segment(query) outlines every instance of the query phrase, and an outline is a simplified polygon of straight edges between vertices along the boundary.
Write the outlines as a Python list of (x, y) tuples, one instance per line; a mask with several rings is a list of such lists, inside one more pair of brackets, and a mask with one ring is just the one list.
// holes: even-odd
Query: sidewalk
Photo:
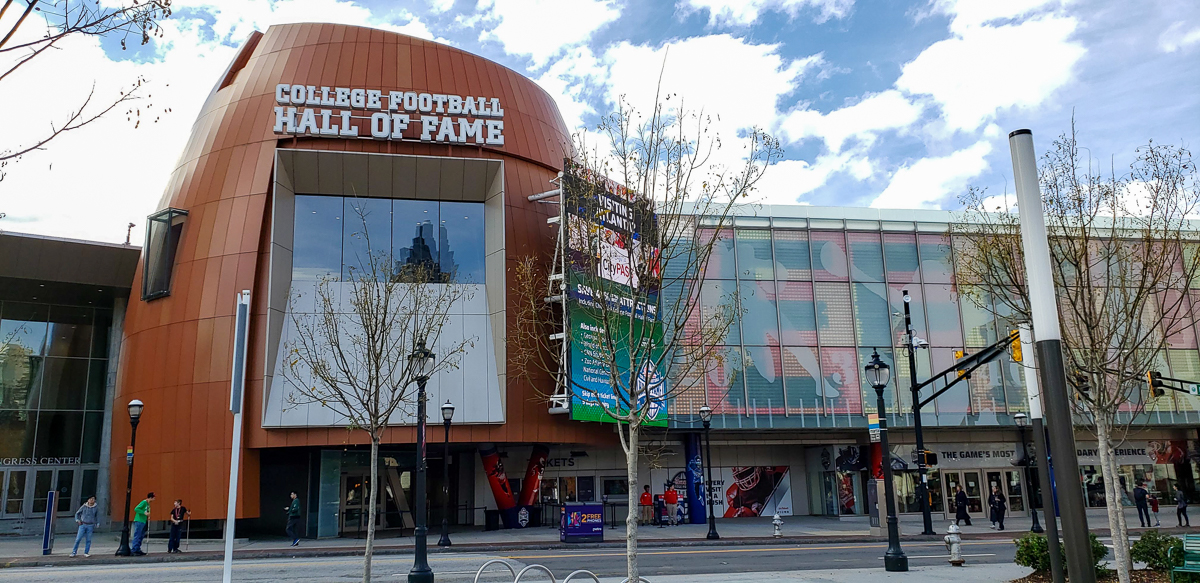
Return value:
[[(756, 572), (740, 574), (690, 575), (656, 576), (652, 578), (653, 583), (692, 583), (698, 581), (718, 581), (722, 583), (757, 583), (762, 581), (796, 583), (872, 583), (919, 580), (923, 583), (964, 583), (1010, 581), (1029, 575), (1032, 569), (1010, 564), (987, 564), (978, 566), (956, 567), (948, 566), (914, 567), (904, 573), (889, 573), (877, 567), (866, 569), (844, 569), (824, 571)], [(601, 578), (602, 583), (620, 583), (620, 578)]]
[[(647, 547), (758, 544), (808, 544), (874, 541), (886, 540), (886, 536), (872, 536), (866, 519), (841, 520), (816, 516), (784, 517), (783, 538), (772, 538), (773, 529), (769, 517), (725, 519), (716, 520), (720, 540), (706, 540), (707, 524), (687, 524), (671, 527), (639, 527), (638, 532), (639, 543)], [(477, 528), (451, 530), (453, 545), (449, 550), (435, 546), (440, 533), (437, 527), (431, 528), (428, 541), (430, 552), (493, 552), (509, 550), (560, 548), (602, 548), (623, 546), (624, 526), (605, 529), (606, 542), (568, 545), (560, 542), (557, 528), (541, 527), (487, 532)], [(206, 560), (219, 557), (224, 549), (220, 539), (193, 539), (182, 544), (183, 554), (166, 555), (166, 537), (151, 537), (144, 544), (148, 557), (118, 559), (114, 555), (119, 543), (119, 531), (95, 534), (89, 562), (166, 561)], [(366, 541), (360, 538), (303, 539), (299, 548), (290, 548), (290, 542), (282, 537), (236, 540), (234, 553), (240, 558), (261, 558), (303, 556), (332, 556), (360, 554)], [(57, 535), (52, 556), (41, 555), (41, 537), (0, 537), (0, 566), (56, 565), (85, 558), (69, 559), (74, 535)], [(1018, 538), (1030, 529), (1031, 521), (1027, 516), (1006, 520), (1006, 531), (993, 531), (986, 520), (976, 519), (973, 526), (961, 526), (964, 540)], [(932, 537), (921, 536), (922, 523), (919, 515), (900, 518), (901, 537), (906, 540), (931, 539), (940, 541), (950, 523), (935, 515), (934, 529), (938, 534)], [(376, 543), (377, 554), (411, 553), (413, 543), (412, 532), (406, 530), (403, 537), (382, 531)], [(1107, 521), (1103, 514), (1088, 514), (1091, 531), (1101, 536), (1107, 536)], [(1136, 514), (1130, 513), (1126, 520), (1137, 526)], [(1160, 530), (1175, 533), (1186, 531), (1171, 527)], [(1131, 533), (1135, 535), (1142, 529), (1134, 528)]]

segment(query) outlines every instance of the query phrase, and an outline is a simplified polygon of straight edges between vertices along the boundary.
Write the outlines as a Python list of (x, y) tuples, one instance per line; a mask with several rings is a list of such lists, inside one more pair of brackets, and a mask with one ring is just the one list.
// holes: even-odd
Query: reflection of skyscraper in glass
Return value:
[[(437, 242), (434, 238), (434, 226), (431, 221), (427, 220), (417, 224), (415, 235), (412, 240), (411, 246), (399, 249), (395, 260), (396, 264), (396, 273), (400, 274), (413, 271), (406, 266), (421, 266), (432, 281), (448, 281), (452, 276), (456, 267), (453, 261), (453, 251), (449, 250), (448, 235), (445, 225), (440, 225)], [(438, 251), (439, 247), (442, 251), (440, 255)]]

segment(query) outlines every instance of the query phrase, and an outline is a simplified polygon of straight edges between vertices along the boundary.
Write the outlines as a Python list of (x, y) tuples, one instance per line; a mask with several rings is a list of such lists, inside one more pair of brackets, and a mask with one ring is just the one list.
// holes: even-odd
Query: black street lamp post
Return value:
[(906, 349), (908, 360), (910, 380), (910, 389), (912, 393), (912, 407), (917, 454), (917, 463), (919, 478), (917, 493), (923, 518), (923, 535), (934, 535), (938, 534), (933, 530), (927, 479), (927, 461), (923, 439), (921, 409), (917, 377), (917, 368), (915, 356), (916, 351), (922, 341), (915, 335), (912, 324), (910, 308), (911, 298), (907, 290), (903, 290), (903, 302), (906, 333)]
[(409, 583), (433, 583), (434, 575), (428, 563), (427, 551), (426, 448), (426, 386), (434, 361), (434, 354), (426, 348), (425, 343), (421, 339), (409, 357), (409, 365), (414, 374), (418, 386), (417, 405), (417, 465), (415, 491), (414, 495), (416, 504), (415, 510), (416, 518), (414, 553), (414, 565), (408, 576)]
[(1031, 458), (1025, 437), (1025, 431), (1029, 423), (1029, 417), (1024, 413), (1017, 413), (1013, 415), (1014, 424), (1018, 427), (1019, 435), (1019, 439), (1022, 455), (1020, 463), (1023, 468), (1022, 472), (1029, 500), (1029, 505), (1032, 519), (1032, 523), (1030, 531), (1036, 533), (1043, 533), (1044, 529), (1039, 522), (1035, 500), (1035, 494), (1033, 490), (1033, 483), (1030, 477), (1030, 466), (1033, 461)]
[(449, 468), (450, 452), (449, 433), (455, 407), (448, 399), (445, 404), (441, 406), (442, 417), (444, 422), (445, 434), (445, 444), (443, 466), (443, 500), (442, 523), (441, 537), (437, 545), (443, 547), (448, 547), (452, 544), (448, 532), (449, 492)]
[(908, 560), (900, 545), (892, 479), (891, 455), (888, 443), (887, 423), (884, 396), (884, 392), (890, 380), (890, 367), (880, 359), (876, 350), (870, 362), (865, 366), (866, 378), (875, 390), (877, 395), (877, 411), (879, 418), (880, 444), (882, 451), (882, 466), (884, 477), (884, 495), (886, 504), (888, 535), (888, 548), (885, 554), (885, 570), (891, 572), (908, 571)]
[(717, 532), (715, 524), (715, 518), (711, 490), (713, 482), (712, 473), (712, 464), (711, 443), (709, 437), (712, 413), (711, 408), (706, 404), (700, 407), (699, 414), (703, 423), (706, 450), (705, 455), (705, 465), (707, 469), (707, 482), (705, 485), (705, 497), (707, 501), (708, 511), (708, 519), (709, 531), (707, 535), (707, 539), (712, 540), (716, 540), (720, 538)]
[(131, 439), (127, 459), (128, 469), (126, 494), (123, 517), (124, 521), (119, 547), (115, 556), (131, 556), (132, 552), (130, 546), (130, 527), (129, 516), (131, 501), (133, 470), (133, 455), (136, 439), (136, 431), (144, 405), (142, 401), (136, 399), (129, 401), (128, 410), (131, 426)]

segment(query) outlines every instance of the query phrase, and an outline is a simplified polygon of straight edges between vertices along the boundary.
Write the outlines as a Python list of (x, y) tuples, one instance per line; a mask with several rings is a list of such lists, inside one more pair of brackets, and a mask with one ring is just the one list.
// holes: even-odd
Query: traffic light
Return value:
[[(1013, 362), (1022, 362), (1022, 350), (1020, 337), (1018, 335), (1011, 343), (1011, 354)], [(1014, 330), (1012, 334), (1018, 334), (1018, 331)]]
[[(953, 353), (956, 361), (961, 360), (965, 355), (965, 350), (955, 350)], [(965, 371), (961, 370), (957, 370), (957, 375), (960, 379), (966, 376)]]
[(1165, 392), (1161, 378), (1161, 373), (1154, 371), (1148, 371), (1147, 374), (1149, 393), (1152, 398), (1162, 397), (1165, 393)]

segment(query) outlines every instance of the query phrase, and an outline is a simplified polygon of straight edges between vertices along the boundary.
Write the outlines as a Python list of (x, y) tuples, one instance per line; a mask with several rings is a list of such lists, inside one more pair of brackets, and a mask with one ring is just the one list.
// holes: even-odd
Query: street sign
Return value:
[(875, 443), (880, 442), (880, 429), (879, 418), (877, 414), (868, 414), (868, 426), (870, 438), (870, 442)]
[(1200, 384), (1192, 384), (1188, 386), (1188, 394), (1195, 396), (1200, 396)]

